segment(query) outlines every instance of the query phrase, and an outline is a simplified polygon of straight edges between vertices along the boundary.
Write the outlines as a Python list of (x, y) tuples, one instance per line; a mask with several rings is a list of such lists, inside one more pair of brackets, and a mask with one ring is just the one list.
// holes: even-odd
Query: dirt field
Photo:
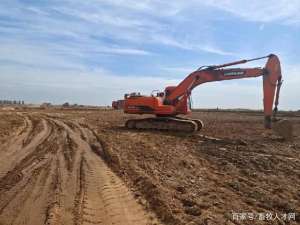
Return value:
[(263, 118), (259, 113), (209, 112), (195, 112), (190, 116), (204, 120), (205, 126), (202, 132), (193, 135), (152, 131), (132, 131), (122, 128), (125, 120), (134, 116), (124, 115), (121, 111), (103, 110), (53, 110), (49, 109), (12, 112), (0, 112), (0, 225), (21, 224), (31, 225), (40, 224), (101, 224), (105, 225), (114, 224), (134, 225), (151, 224), (195, 224), (199, 225), (218, 224), (300, 224), (300, 115), (283, 115), (294, 123), (294, 141), (284, 141), (270, 131), (265, 131), (262, 126)]

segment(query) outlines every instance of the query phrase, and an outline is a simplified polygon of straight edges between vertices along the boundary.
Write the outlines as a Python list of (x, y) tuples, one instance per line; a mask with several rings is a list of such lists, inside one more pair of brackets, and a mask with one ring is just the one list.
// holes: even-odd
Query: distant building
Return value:
[(24, 105), (25, 104), (23, 100), (0, 100), (0, 105)]

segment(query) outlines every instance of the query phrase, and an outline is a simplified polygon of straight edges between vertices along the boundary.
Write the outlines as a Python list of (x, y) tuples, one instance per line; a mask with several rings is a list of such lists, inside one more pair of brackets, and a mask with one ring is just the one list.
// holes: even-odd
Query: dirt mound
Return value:
[(293, 128), (292, 123), (288, 120), (284, 119), (273, 123), (272, 128), (276, 133), (277, 134), (282, 137), (286, 140), (291, 141), (293, 140)]

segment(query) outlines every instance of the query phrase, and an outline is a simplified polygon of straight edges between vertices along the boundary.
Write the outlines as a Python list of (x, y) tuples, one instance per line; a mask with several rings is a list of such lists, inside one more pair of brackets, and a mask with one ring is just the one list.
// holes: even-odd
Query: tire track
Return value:
[[(156, 220), (150, 219), (150, 215), (136, 202), (133, 196), (124, 184), (107, 166), (100, 156), (94, 152), (96, 147), (101, 151), (101, 146), (93, 132), (86, 127), (72, 121), (40, 114), (36, 114), (34, 123), (31, 116), (24, 115), (24, 128), (7, 149), (6, 154), (0, 155), (2, 157), (6, 157), (7, 161), (4, 165), (0, 165), (0, 187), (0, 224), (22, 225), (26, 224), (65, 225), (91, 225), (95, 224), (104, 225), (128, 225), (159, 224)], [(34, 127), (39, 127), (37, 132)]]
[(7, 142), (5, 146), (1, 146), (3, 151), (0, 151), (0, 158), (6, 159), (0, 164), (0, 180), (6, 174), (13, 170), (20, 164), (21, 160), (27, 161), (26, 157), (30, 155), (34, 155), (37, 153), (32, 153), (36, 150), (37, 146), (43, 146), (44, 142), (49, 138), (53, 128), (50, 123), (49, 125), (46, 120), (40, 118), (40, 123), (42, 126), (42, 128), (39, 133), (38, 133), (28, 141), (31, 136), (33, 129), (32, 123), (29, 117), (24, 116), (25, 126), (18, 135)]
[[(103, 224), (107, 225), (112, 224), (128, 224), (133, 225), (152, 224), (149, 218), (143, 210), (141, 206), (137, 204), (132, 195), (127, 188), (117, 176), (109, 169), (105, 163), (94, 151), (91, 146), (101, 147), (100, 143), (95, 143), (97, 139), (89, 129), (78, 124), (74, 124), (68, 128), (70, 122), (61, 125), (66, 127), (66, 129), (69, 133), (69, 137), (73, 139), (77, 146), (78, 156), (80, 156), (80, 162), (76, 163), (81, 166), (78, 168), (79, 180), (79, 185), (77, 189), (77, 195), (75, 199), (76, 210), (75, 211), (76, 224)], [(56, 122), (61, 123), (62, 121)]]
[[(58, 143), (55, 142), (58, 136), (57, 133), (50, 123), (45, 120), (41, 119), (44, 124), (44, 131), (40, 137), (35, 137), (31, 139), (31, 142), (22, 149), (10, 148), (10, 150), (15, 154), (9, 154), (11, 161), (6, 161), (11, 163), (10, 168), (12, 167), (0, 181), (0, 223), (9, 224), (41, 224), (44, 216), (43, 208), (51, 190), (48, 188), (47, 192), (42, 192), (41, 189), (49, 174), (49, 170), (52, 160), (52, 156), (58, 148)], [(34, 209), (30, 211), (32, 215), (28, 214), (27, 210)], [(29, 136), (25, 135), (23, 141)], [(41, 173), (46, 177), (40, 177)], [(50, 131), (50, 127), (52, 127), (51, 132)]]

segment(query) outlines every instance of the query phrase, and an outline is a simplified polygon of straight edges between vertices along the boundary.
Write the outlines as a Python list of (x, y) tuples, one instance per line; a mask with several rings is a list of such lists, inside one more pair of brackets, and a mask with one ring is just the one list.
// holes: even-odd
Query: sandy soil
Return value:
[[(32, 225), (45, 224), (49, 225), (60, 224), (122, 224), (127, 225), (156, 224), (155, 220), (138, 204), (131, 193), (118, 176), (113, 173), (99, 155), (103, 149), (94, 134), (88, 127), (74, 122), (66, 121), (61, 118), (38, 113), (21, 113), (17, 115), (0, 114), (1, 121), (10, 116), (23, 120), (19, 128), (12, 131), (13, 135), (11, 133), (3, 134), (9, 137), (0, 147), (0, 221), (0, 225), (17, 224), (25, 224)], [(11, 118), (11, 122), (16, 120)], [(10, 120), (5, 121), (10, 124)]]
[[(126, 115), (119, 111), (103, 110), (44, 110), (38, 111), (0, 113), (0, 121), (6, 121), (1, 123), (0, 130), (1, 141), (0, 146), (0, 224), (161, 224), (196, 224), (200, 225), (211, 224), (300, 224), (300, 115), (282, 115), (291, 120), (294, 126), (294, 141), (284, 141), (273, 132), (263, 130), (262, 117), (259, 113), (210, 112), (195, 112), (190, 116), (204, 120), (205, 128), (199, 133), (193, 135), (152, 131), (134, 131), (124, 129), (123, 125), (126, 119), (135, 117)], [(273, 217), (263, 220), (247, 218), (239, 221), (232, 216), (237, 213), (251, 213), (256, 216), (269, 213)], [(282, 216), (295, 212), (295, 219), (288, 220)]]

